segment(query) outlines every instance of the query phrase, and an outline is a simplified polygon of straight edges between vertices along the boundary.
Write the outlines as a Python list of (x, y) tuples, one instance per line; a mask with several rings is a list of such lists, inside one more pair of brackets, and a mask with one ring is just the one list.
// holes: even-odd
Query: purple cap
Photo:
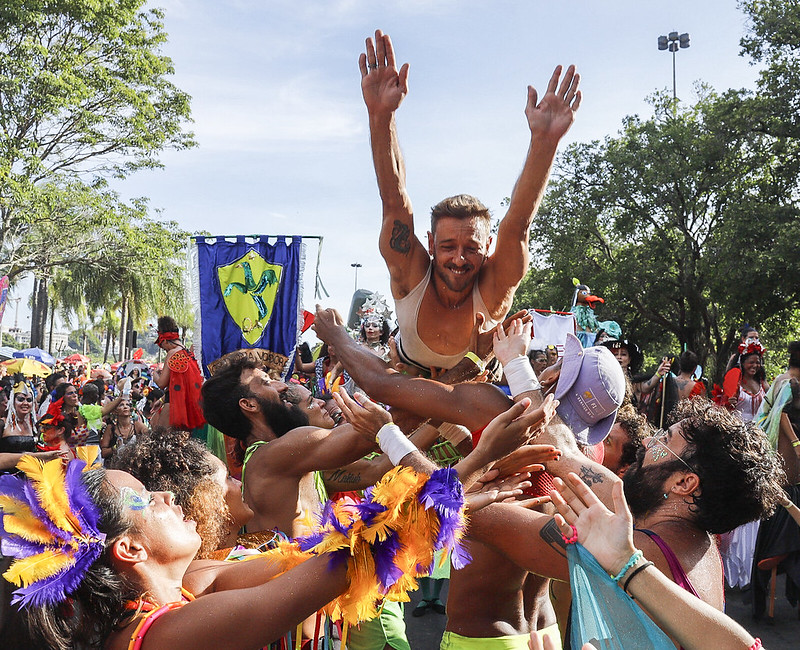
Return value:
[(567, 334), (561, 371), (554, 397), (560, 401), (557, 412), (561, 418), (570, 428), (578, 441), (584, 444), (594, 445), (605, 439), (614, 423), (617, 410), (622, 403), (626, 387), (624, 375), (620, 365), (610, 350), (602, 346), (590, 347), (583, 349), (578, 338), (571, 334)]

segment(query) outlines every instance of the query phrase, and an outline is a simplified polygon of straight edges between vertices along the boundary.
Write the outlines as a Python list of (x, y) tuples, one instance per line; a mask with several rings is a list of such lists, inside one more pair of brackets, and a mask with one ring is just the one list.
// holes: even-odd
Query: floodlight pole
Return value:
[(351, 263), (351, 267), (353, 267), (355, 272), (354, 287), (354, 292), (357, 291), (358, 287), (358, 283), (357, 279), (358, 275), (358, 269), (362, 267), (362, 264), (358, 263)]
[(679, 35), (677, 31), (671, 31), (668, 36), (662, 35), (658, 37), (658, 50), (667, 50), (672, 53), (673, 73), (673, 115), (677, 110), (676, 73), (676, 53), (679, 49), (684, 49), (690, 47), (690, 34), (684, 33)]

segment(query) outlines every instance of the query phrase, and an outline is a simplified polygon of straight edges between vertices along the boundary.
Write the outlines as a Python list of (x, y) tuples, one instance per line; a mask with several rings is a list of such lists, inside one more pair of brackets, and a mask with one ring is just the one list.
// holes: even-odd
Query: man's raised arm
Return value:
[(495, 251), (486, 263), (481, 279), (482, 294), (490, 310), (507, 301), (506, 309), (510, 307), (514, 290), (528, 270), (528, 242), (530, 225), (543, 196), (559, 142), (570, 128), (581, 101), (581, 94), (578, 88), (580, 78), (573, 65), (569, 67), (559, 85), (562, 67), (557, 66), (549, 82), (546, 93), (539, 103), (537, 92), (532, 86), (528, 86), (528, 97), (525, 112), (531, 133), (531, 140), (523, 169), (513, 191), (508, 211), (499, 226)]
[(362, 92), (368, 112), (373, 161), (383, 208), (383, 213), (379, 247), (389, 270), (394, 298), (402, 298), (421, 280), (429, 262), (427, 251), (414, 233), (413, 210), (405, 187), (405, 170), (396, 130), (395, 113), (408, 91), (408, 63), (404, 65), (397, 71), (394, 52), (389, 36), (378, 30), (375, 34), (375, 40), (369, 37), (366, 41), (366, 53), (360, 54), (359, 63)]

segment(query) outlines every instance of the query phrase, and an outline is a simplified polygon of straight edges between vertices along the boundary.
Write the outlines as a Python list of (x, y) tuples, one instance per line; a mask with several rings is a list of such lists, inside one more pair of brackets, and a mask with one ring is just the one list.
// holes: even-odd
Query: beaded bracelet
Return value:
[(628, 561), (621, 570), (617, 576), (611, 576), (612, 580), (617, 583), (638, 560), (642, 558), (643, 554), (641, 550), (636, 550), (632, 555)]
[(630, 575), (625, 582), (622, 588), (627, 593), (628, 586), (632, 579), (639, 573), (648, 567), (655, 565), (652, 561), (648, 561), (638, 567), (633, 571), (632, 571)]

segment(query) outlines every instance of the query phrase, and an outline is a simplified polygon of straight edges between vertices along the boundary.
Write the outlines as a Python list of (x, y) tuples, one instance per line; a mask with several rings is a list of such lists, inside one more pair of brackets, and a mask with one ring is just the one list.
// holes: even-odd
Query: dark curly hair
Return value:
[[(136, 600), (142, 596), (142, 589), (114, 569), (109, 556), (109, 551), (114, 541), (135, 528), (121, 501), (119, 492), (105, 480), (105, 469), (96, 469), (82, 473), (81, 478), (89, 493), (92, 500), (100, 510), (99, 530), (107, 535), (105, 550), (98, 560), (91, 565), (77, 589), (70, 596), (71, 602), (23, 609), (20, 613), (25, 620), (34, 644), (41, 643), (46, 647), (67, 650), (77, 647), (101, 647), (111, 633), (128, 622), (134, 613), (125, 606), (127, 602)], [(32, 647), (25, 642), (18, 647)]]
[(126, 471), (143, 483), (149, 491), (170, 491), (174, 493), (176, 502), (182, 507), (187, 517), (197, 522), (197, 531), (202, 541), (197, 557), (206, 558), (218, 548), (222, 542), (230, 515), (222, 489), (212, 478), (218, 469), (206, 447), (198, 441), (190, 438), (190, 433), (158, 428), (148, 434), (137, 436), (136, 443), (119, 448), (108, 464), (115, 469)]
[(620, 456), (620, 466), (624, 467), (632, 464), (636, 461), (637, 451), (642, 445), (644, 438), (651, 435), (651, 428), (645, 416), (637, 412), (629, 400), (619, 408), (616, 418), (616, 422), (620, 424), (628, 437), (628, 441), (623, 445), (622, 452)]
[(178, 326), (176, 322), (172, 317), (168, 316), (159, 316), (157, 323), (157, 330), (159, 333), (174, 332), (179, 332)]
[(692, 498), (691, 508), (695, 515), (697, 525), (710, 533), (719, 534), (727, 532), (742, 524), (769, 516), (779, 502), (785, 477), (780, 458), (772, 449), (764, 432), (753, 422), (743, 422), (737, 415), (702, 398), (681, 400), (670, 416), (670, 424), (681, 422), (682, 434), (689, 444), (681, 456), (700, 478), (700, 489)]
[(239, 400), (251, 395), (249, 387), (241, 383), (241, 374), (248, 369), (254, 369), (258, 367), (255, 361), (243, 355), (235, 359), (204, 382), (201, 391), (201, 403), (204, 415), (209, 424), (225, 434), (238, 440), (245, 441), (251, 433), (251, 423), (243, 413), (239, 405)]

